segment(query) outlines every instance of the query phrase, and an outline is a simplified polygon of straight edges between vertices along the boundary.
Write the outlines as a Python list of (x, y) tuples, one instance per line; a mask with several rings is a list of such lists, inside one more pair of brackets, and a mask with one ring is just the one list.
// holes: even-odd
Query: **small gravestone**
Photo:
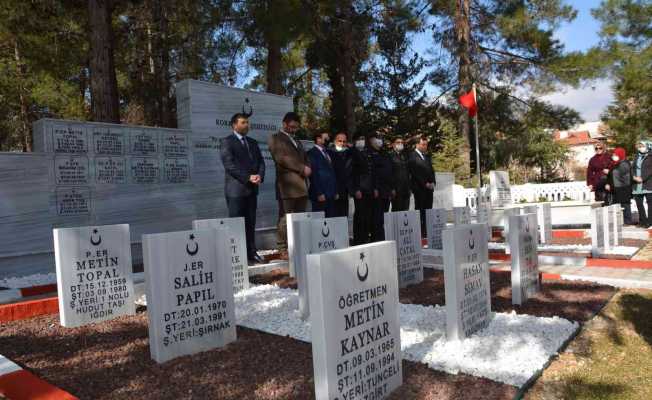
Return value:
[(532, 213), (536, 214), (537, 218), (538, 230), (538, 239), (539, 243), (551, 243), (552, 239), (551, 207), (551, 203), (540, 203), (535, 205), (524, 206), (522, 210), (522, 214), (528, 214)]
[(443, 208), (426, 209), (427, 232), (428, 244), (429, 249), (440, 253), (443, 249), (442, 240), (442, 232), (446, 227), (448, 216), (448, 211)]
[(385, 236), (387, 240), (394, 240), (397, 248), (397, 257), (399, 284), (401, 288), (411, 284), (416, 284), (423, 281), (423, 267), (421, 261), (421, 237), (420, 218), (419, 211), (401, 211), (399, 212), (386, 212), (384, 215), (384, 224)]
[(446, 332), (448, 340), (458, 340), (466, 338), (487, 327), (492, 317), (491, 310), (489, 267), (487, 236), (486, 226), (481, 224), (472, 224), (463, 226), (455, 226), (444, 231), (444, 268), (446, 311)]
[(325, 216), (324, 211), (314, 212), (292, 213), (286, 215), (286, 227), (287, 237), (288, 255), (289, 273), (290, 277), (296, 277), (296, 267), (298, 256), (295, 250), (296, 242), (297, 239), (296, 226), (295, 222), (318, 218), (324, 218)]
[(454, 224), (457, 225), (465, 225), (470, 223), (471, 221), (470, 214), (470, 210), (469, 208), (465, 206), (466, 207), (454, 207), (453, 210), (453, 216)]
[(505, 248), (506, 254), (510, 254), (511, 250), (510, 251), (509, 240), (508, 242), (510, 228), (509, 225), (509, 221), (511, 216), (520, 215), (521, 213), (521, 207), (515, 207), (511, 208), (504, 209), (503, 214), (503, 236), (507, 243), (506, 250)]
[(229, 249), (231, 253), (231, 258), (233, 277), (233, 289), (234, 293), (244, 290), (249, 288), (248, 270), (247, 247), (244, 220), (243, 216), (233, 218), (197, 220), (193, 221), (193, 229), (214, 229), (227, 228), (229, 235)]
[(493, 207), (505, 207), (512, 204), (511, 191), (508, 171), (490, 171), (490, 194), (491, 202)]
[(600, 254), (601, 250), (605, 247), (605, 234), (604, 215), (604, 208), (599, 207), (591, 209), (591, 250), (594, 257)]
[(615, 230), (614, 238), (616, 246), (624, 246), (623, 237), (624, 217), (623, 210), (620, 205), (616, 205), (615, 210), (615, 219), (614, 223), (616, 231)]
[(296, 260), (297, 262), (295, 271), (299, 296), (299, 311), (302, 319), (307, 319), (310, 313), (309, 304), (309, 291), (307, 277), (307, 255), (312, 254), (317, 254), (326, 251), (345, 248), (349, 246), (348, 235), (348, 221), (347, 217), (337, 217), (335, 218), (329, 218), (309, 219), (295, 222), (296, 239), (295, 248), (297, 255)]
[(443, 208), (449, 210), (454, 207), (454, 192), (455, 174), (450, 172), (435, 172), (435, 187), (433, 193), (433, 208)]
[(512, 294), (512, 304), (521, 305), (540, 290), (537, 247), (538, 234), (537, 229), (537, 214), (533, 213), (527, 213), (527, 214), (510, 217), (510, 234), (509, 239), (511, 251), (511, 272)]
[(614, 225), (615, 212), (614, 208), (610, 206), (606, 207), (603, 207), (604, 211), (603, 210), (604, 230), (604, 246), (605, 250), (608, 250), (615, 246), (615, 240), (614, 236), (615, 232), (615, 223)]
[(487, 226), (488, 239), (491, 240), (492, 236), (492, 222), (491, 224), (492, 213), (491, 202), (479, 201), (476, 208), (476, 222), (479, 224), (486, 224)]
[(143, 251), (147, 294), (150, 350), (151, 356), (156, 362), (161, 363), (180, 356), (192, 354), (224, 346), (236, 339), (235, 316), (229, 241), (229, 234), (226, 229), (210, 229), (143, 235)]
[(392, 242), (385, 241), (308, 256), (308, 272), (313, 364), (316, 399), (383, 399), (402, 384), (402, 373), (396, 255), (396, 247)]
[(104, 321), (124, 315), (134, 315), (135, 311), (129, 224), (112, 225), (53, 229), (60, 321), (61, 325), (67, 327), (77, 327), (90, 323)]

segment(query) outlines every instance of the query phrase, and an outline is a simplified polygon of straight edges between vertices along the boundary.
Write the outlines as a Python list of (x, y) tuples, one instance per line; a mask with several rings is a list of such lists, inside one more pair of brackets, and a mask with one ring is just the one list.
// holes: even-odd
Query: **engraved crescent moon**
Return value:
[(525, 230), (528, 234), (530, 229), (529, 223), (529, 221), (527, 218), (525, 221)]
[(407, 218), (407, 215), (404, 216), (406, 219), (404, 219), (403, 224), (404, 226), (408, 226), (409, 224), (409, 220)]
[(475, 246), (475, 240), (473, 236), (473, 231), (470, 231), (471, 237), (469, 240), (468, 244), (470, 249), (473, 250)]
[(191, 249), (190, 251), (189, 244), (186, 245), (186, 250), (189, 255), (193, 256), (197, 254), (199, 249), (198, 243), (195, 243), (195, 248), (192, 252)]
[[(323, 227), (321, 232), (323, 237), (325, 237), (325, 238), (329, 236), (330, 232), (330, 230), (328, 226), (325, 226)], [(326, 231), (323, 230), (326, 229)]]
[(364, 263), (365, 267), (365, 274), (363, 275), (360, 274), (360, 268), (359, 270), (360, 264), (357, 268), (357, 276), (360, 281), (363, 282), (367, 279), (369, 271), (368, 268), (368, 264), (366, 263)]
[(102, 243), (101, 242), (102, 240), (101, 235), (99, 235), (97, 240), (96, 242), (93, 238), (93, 235), (91, 235), (90, 240), (91, 244), (95, 246), (97, 246)]

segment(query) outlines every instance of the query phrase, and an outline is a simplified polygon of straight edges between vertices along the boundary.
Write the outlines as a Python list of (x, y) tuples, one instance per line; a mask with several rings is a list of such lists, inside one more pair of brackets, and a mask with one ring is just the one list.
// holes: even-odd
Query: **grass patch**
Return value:
[(553, 362), (524, 398), (532, 400), (565, 399), (609, 400), (613, 399), (648, 400), (652, 399), (652, 290), (620, 290), (601, 313), (585, 325), (582, 331), (559, 358)]

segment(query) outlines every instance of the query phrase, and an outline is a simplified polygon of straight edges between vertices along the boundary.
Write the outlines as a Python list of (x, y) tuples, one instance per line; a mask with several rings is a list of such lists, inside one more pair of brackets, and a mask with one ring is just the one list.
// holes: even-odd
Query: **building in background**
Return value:
[(586, 168), (591, 157), (595, 154), (594, 149), (594, 145), (598, 142), (606, 139), (605, 132), (608, 127), (598, 120), (597, 122), (590, 122), (578, 125), (569, 130), (562, 131), (558, 130), (553, 132), (553, 137), (555, 141), (561, 142), (566, 144), (570, 151), (568, 160), (564, 166), (564, 175), (573, 180), (584, 180), (586, 177)]

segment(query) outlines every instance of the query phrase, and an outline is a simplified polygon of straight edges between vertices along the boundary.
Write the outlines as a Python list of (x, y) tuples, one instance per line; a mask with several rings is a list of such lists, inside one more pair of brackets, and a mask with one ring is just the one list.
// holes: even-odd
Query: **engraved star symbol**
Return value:
[(97, 228), (96, 230), (95, 228), (93, 231), (93, 234), (97, 234), (98, 232)]
[(189, 237), (190, 240), (194, 240), (195, 238), (194, 234), (190, 234)]
[(364, 253), (360, 253), (360, 260), (363, 261), (365, 257)]

